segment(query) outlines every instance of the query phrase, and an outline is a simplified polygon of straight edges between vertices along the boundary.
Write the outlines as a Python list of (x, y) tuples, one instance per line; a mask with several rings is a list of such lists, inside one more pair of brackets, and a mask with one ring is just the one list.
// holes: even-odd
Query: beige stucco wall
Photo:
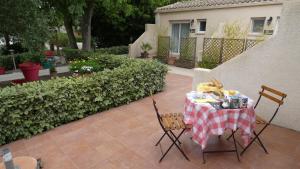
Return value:
[[(282, 5), (280, 4), (272, 5), (245, 7), (232, 8), (214, 9), (205, 10), (189, 11), (178, 12), (166, 13), (156, 13), (156, 23), (161, 31), (165, 32), (169, 37), (171, 34), (171, 21), (179, 21), (194, 20), (194, 27), (196, 31), (200, 28), (196, 21), (199, 19), (207, 19), (207, 28), (205, 34), (191, 33), (190, 36), (193, 37), (197, 37), (197, 46), (196, 55), (199, 59), (203, 46), (203, 37), (211, 37), (212, 34), (217, 31), (221, 23), (231, 23), (236, 21), (240, 22), (240, 25), (244, 25), (245, 27), (250, 28), (251, 18), (254, 17), (267, 17), (265, 18), (273, 17), (273, 21), (271, 27), (275, 25), (277, 17), (280, 16)], [(250, 37), (255, 38), (256, 36), (249, 35)]]
[[(200, 69), (195, 69), (195, 75), (193, 84), (194, 88), (200, 82), (207, 81), (209, 78), (214, 77), (222, 81), (226, 89), (236, 89), (244, 93), (254, 99), (257, 99), (261, 84), (264, 84), (287, 93), (288, 96), (284, 105), (275, 119), (274, 123), (278, 125), (300, 131), (300, 89), (299, 91), (300, 83), (300, 33), (299, 29), (300, 25), (300, 0), (294, 0), (294, 1), (286, 3), (283, 10), (278, 33), (275, 37), (253, 48), (233, 59), (225, 63), (210, 71), (208, 70), (204, 71)], [(261, 106), (257, 111), (257, 113), (266, 119), (269, 119), (274, 111), (275, 105), (267, 101), (263, 101)]]
[(148, 43), (152, 46), (152, 50), (149, 51), (149, 56), (155, 56), (157, 52), (157, 28), (155, 24), (146, 24), (145, 27), (145, 32), (133, 43), (129, 45), (129, 56), (132, 57), (140, 57), (142, 52), (141, 47), (142, 43)]

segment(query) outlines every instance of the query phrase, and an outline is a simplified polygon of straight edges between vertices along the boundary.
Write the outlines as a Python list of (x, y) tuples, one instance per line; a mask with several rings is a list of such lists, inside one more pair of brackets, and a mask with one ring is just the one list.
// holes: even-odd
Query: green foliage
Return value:
[(63, 54), (68, 62), (70, 61), (79, 60), (87, 60), (88, 58), (89, 55), (90, 57), (91, 52), (78, 49), (67, 48), (63, 48), (62, 51)]
[[(132, 61), (129, 59), (124, 59), (124, 57), (122, 56), (110, 55), (99, 53), (94, 53), (94, 54), (90, 56), (88, 60), (85, 60), (75, 61), (70, 64), (70, 70), (74, 72), (80, 73), (84, 73), (99, 72), (104, 70), (105, 69), (113, 69)], [(88, 66), (91, 70), (87, 71)]]
[[(236, 21), (231, 23), (226, 23), (224, 26), (224, 38), (235, 39), (239, 39), (248, 37), (247, 36), (249, 31), (247, 30), (249, 29), (244, 29), (243, 31), (243, 28), (240, 23), (241, 22)], [(248, 28), (248, 27), (249, 26), (245, 27)]]
[(47, 18), (40, 8), (40, 1), (32, 0), (15, 0), (11, 1), (12, 0), (1, 3), (0, 8), (0, 24), (1, 22), (0, 30), (0, 34), (12, 36), (20, 40), (25, 47), (32, 51), (36, 50), (40, 50), (44, 47), (44, 43), (48, 37), (48, 31)]
[(218, 63), (216, 62), (212, 62), (205, 60), (201, 60), (203, 61), (199, 62), (198, 66), (201, 68), (210, 69), (212, 69), (218, 66)]
[(143, 0), (139, 1), (109, 0), (103, 0), (102, 3), (98, 3), (98, 5), (95, 10), (92, 22), (92, 35), (97, 38), (97, 45), (101, 47), (106, 47), (120, 45), (126, 45), (136, 40), (145, 30), (145, 24), (155, 22), (155, 14), (154, 12), (156, 8), (162, 6), (179, 1), (180, 0)]
[(26, 62), (28, 62), (41, 63), (45, 58), (44, 54), (43, 54), (39, 52), (26, 52), (28, 53), (24, 53), (20, 54), (20, 61), (21, 63)]
[(152, 48), (151, 44), (149, 43), (145, 43), (143, 41), (141, 47), (142, 51), (147, 52), (151, 50)]
[(53, 44), (60, 47), (68, 47), (69, 45), (68, 37), (66, 33), (57, 33), (55, 34), (51, 37), (51, 38), (49, 42), (51, 44)]
[(169, 57), (170, 45), (170, 37), (164, 36), (159, 36), (158, 39), (158, 49), (156, 59), (157, 59), (163, 63), (167, 63), (168, 57)]
[[(90, 51), (88, 51), (77, 49), (67, 48), (63, 48), (62, 51), (64, 55), (65, 56), (67, 61), (83, 60), (87, 60), (94, 52)], [(107, 54), (121, 55), (128, 54), (128, 46), (113, 46), (115, 47), (106, 48), (102, 48), (96, 49), (96, 53)]]
[(97, 52), (109, 54), (121, 55), (128, 54), (128, 46), (112, 46), (114, 47), (102, 48), (96, 49)]
[(0, 65), (4, 65), (2, 66), (6, 68), (6, 70), (13, 70), (14, 68), (13, 60), (12, 58), (14, 55), (16, 66), (18, 67), (19, 64), (24, 62), (29, 61), (33, 62), (40, 63), (44, 60), (45, 56), (42, 53), (38, 52), (26, 52), (24, 53), (17, 54), (11, 55), (7, 55), (1, 56), (0, 54)]
[(83, 60), (81, 61), (76, 61), (72, 62), (70, 66), (70, 70), (77, 73), (83, 73), (81, 74), (87, 73), (103, 71), (105, 69), (104, 65), (97, 63), (97, 61), (95, 60)]
[[(11, 87), (0, 89), (0, 117), (1, 121), (0, 126), (0, 145), (10, 142), (17, 139), (29, 137), (58, 126), (87, 116), (114, 107), (129, 103), (149, 95), (152, 92), (157, 92), (163, 90), (165, 84), (164, 80), (167, 72), (167, 67), (155, 61), (132, 59), (121, 57), (125, 62), (117, 68), (96, 73), (86, 76), (53, 79), (48, 81), (43, 81), (28, 83)], [(96, 57), (101, 59), (101, 56)]]

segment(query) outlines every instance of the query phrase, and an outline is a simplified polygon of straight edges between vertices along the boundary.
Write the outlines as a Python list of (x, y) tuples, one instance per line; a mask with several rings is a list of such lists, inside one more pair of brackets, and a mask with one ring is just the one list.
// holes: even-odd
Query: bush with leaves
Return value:
[[(113, 69), (106, 69), (100, 72), (94, 73), (89, 76), (69, 77), (58, 78), (47, 81), (39, 81), (0, 89), (0, 145), (22, 138), (26, 138), (61, 125), (113, 107), (123, 105), (147, 96), (152, 92), (158, 92), (163, 90), (165, 83), (165, 78), (167, 71), (167, 67), (156, 61), (134, 59), (130, 59), (125, 57), (114, 57), (104, 56), (103, 60), (109, 58), (116, 59), (113, 61), (117, 61), (123, 60), (121, 65), (116, 62), (117, 67)], [(97, 56), (100, 60), (102, 56)]]
[(89, 56), (90, 56), (92, 52), (88, 51), (86, 51), (78, 49), (67, 48), (63, 48), (62, 51), (63, 54), (68, 62), (78, 60), (87, 60)]
[(112, 46), (114, 47), (102, 48), (96, 49), (97, 52), (109, 54), (121, 55), (128, 54), (128, 46)]

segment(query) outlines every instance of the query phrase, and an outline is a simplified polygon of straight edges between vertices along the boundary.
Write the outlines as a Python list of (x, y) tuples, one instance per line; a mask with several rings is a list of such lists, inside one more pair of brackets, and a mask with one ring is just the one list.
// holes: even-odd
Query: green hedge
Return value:
[[(128, 62), (133, 61), (130, 59), (124, 59), (124, 57), (120, 56), (104, 54), (95, 53), (91, 55), (90, 55), (88, 60), (84, 60), (76, 61), (71, 62), (69, 69), (73, 72), (82, 73), (86, 73), (103, 71), (105, 69), (113, 69), (127, 63)], [(84, 67), (89, 67), (93, 70), (90, 71), (87, 71), (81, 68), (83, 68)]]
[(127, 55), (128, 53), (128, 46), (115, 46), (107, 48), (102, 48), (96, 49), (97, 52), (109, 54), (122, 55)]
[(67, 48), (63, 48), (62, 51), (63, 54), (68, 62), (76, 60), (87, 60), (88, 58), (88, 56), (90, 56), (92, 52), (82, 50), (78, 49)]
[[(0, 89), (0, 145), (10, 142), (17, 139), (29, 137), (58, 126), (87, 116), (114, 107), (134, 101), (149, 95), (151, 91), (156, 92), (163, 90), (165, 77), (167, 71), (167, 67), (156, 61), (138, 60), (115, 56), (119, 59), (124, 59), (122, 64), (111, 70), (107, 69), (101, 72), (94, 73), (88, 76), (84, 76), (52, 79), (53, 80), (34, 82)], [(103, 57), (107, 59), (108, 55)], [(96, 57), (101, 59), (101, 56)]]
[[(95, 53), (94, 51), (85, 51), (78, 49), (67, 48), (63, 48), (62, 51), (64, 55), (65, 56), (67, 61), (82, 60), (87, 60), (89, 56), (93, 53)], [(128, 53), (128, 46), (113, 46), (115, 47), (103, 48), (96, 49), (96, 53), (106, 54), (121, 55), (129, 54)]]

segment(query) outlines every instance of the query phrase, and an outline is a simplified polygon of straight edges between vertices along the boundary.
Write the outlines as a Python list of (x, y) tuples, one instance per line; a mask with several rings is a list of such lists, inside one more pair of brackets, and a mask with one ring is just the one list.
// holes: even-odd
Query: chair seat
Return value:
[(165, 129), (168, 130), (178, 130), (187, 128), (187, 127), (184, 122), (183, 120), (184, 118), (182, 114), (183, 113), (166, 113), (168, 114), (163, 114), (161, 115), (162, 123)]
[(256, 124), (266, 124), (267, 123), (266, 120), (265, 120), (261, 117), (257, 115), (256, 116)]

